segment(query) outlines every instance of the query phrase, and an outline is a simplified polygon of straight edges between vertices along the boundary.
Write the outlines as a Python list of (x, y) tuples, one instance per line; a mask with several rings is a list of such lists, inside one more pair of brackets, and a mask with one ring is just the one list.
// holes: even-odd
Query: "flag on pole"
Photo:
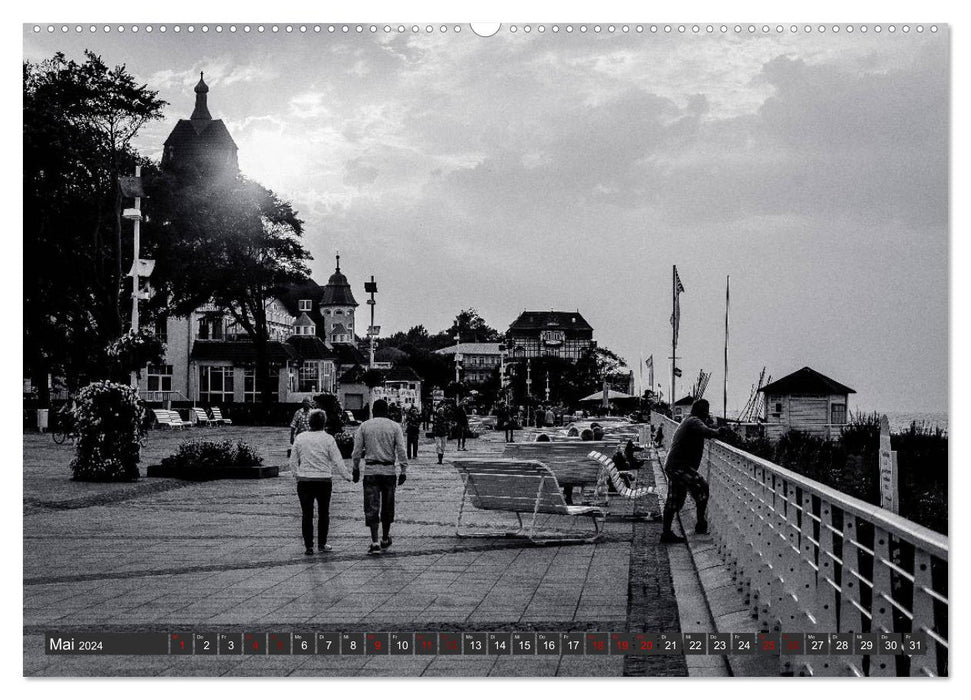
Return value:
[(681, 293), (686, 292), (677, 270), (676, 266), (674, 266), (675, 290), (674, 297), (673, 312), (671, 318), (671, 322), (673, 329), (673, 341), (676, 346), (679, 332), (680, 318), (680, 307), (679, 298)]
[(645, 365), (648, 371), (648, 385), (653, 392), (654, 382), (654, 367), (653, 354), (646, 360)]

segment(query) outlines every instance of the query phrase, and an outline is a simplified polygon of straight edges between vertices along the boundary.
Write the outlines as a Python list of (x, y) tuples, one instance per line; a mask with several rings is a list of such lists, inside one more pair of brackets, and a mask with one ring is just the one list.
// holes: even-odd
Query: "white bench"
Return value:
[(204, 409), (200, 407), (192, 407), (190, 410), (190, 417), (193, 423), (197, 425), (209, 426), (211, 421)]
[(156, 424), (160, 427), (166, 427), (170, 429), (182, 429), (190, 427), (191, 423), (187, 421), (183, 421), (176, 411), (163, 409), (152, 409), (154, 415), (156, 420)]
[[(591, 543), (602, 539), (606, 510), (597, 506), (574, 506), (566, 503), (555, 475), (545, 464), (534, 460), (465, 458), (451, 460), (465, 484), (456, 525), (456, 536), (463, 537), (521, 536), (536, 544), (555, 543)], [(467, 499), (476, 509), (516, 513), (519, 524), (518, 530), (507, 532), (464, 532), (461, 526)], [(536, 522), (539, 514), (592, 518), (593, 533), (536, 532)], [(531, 517), (528, 525), (523, 522), (523, 513)]]
[(221, 409), (217, 406), (211, 406), (210, 411), (211, 421), (223, 425), (232, 425), (232, 419), (224, 418), (221, 413)]

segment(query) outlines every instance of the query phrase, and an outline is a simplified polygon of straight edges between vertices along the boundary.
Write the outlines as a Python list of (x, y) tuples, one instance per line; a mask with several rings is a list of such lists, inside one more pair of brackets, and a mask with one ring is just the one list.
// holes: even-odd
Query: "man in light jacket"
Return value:
[[(373, 417), (362, 424), (355, 435), (352, 455), (353, 463), (353, 480), (356, 484), (361, 477), (360, 464), (363, 457), (365, 464), (363, 484), (365, 522), (370, 530), (372, 542), (367, 554), (379, 554), (392, 545), (390, 532), (395, 513), (395, 498), (396, 486), (405, 483), (408, 463), (404, 436), (400, 425), (388, 418), (388, 403), (380, 398), (373, 405)], [(382, 540), (378, 541), (378, 523), (382, 526)], [(400, 475), (396, 477), (396, 463), (400, 464)]]
[(313, 525), (315, 500), (318, 505), (318, 524), (317, 531), (318, 551), (322, 553), (332, 551), (332, 546), (327, 543), (329, 524), (329, 508), (332, 491), (332, 477), (335, 471), (348, 481), (349, 479), (342, 456), (333, 436), (324, 431), (326, 416), (322, 410), (312, 410), (307, 418), (309, 430), (298, 434), (293, 443), (290, 459), (290, 468), (297, 482), (297, 491), (302, 513), (302, 533), (305, 545), (305, 555), (314, 555), (314, 530)]

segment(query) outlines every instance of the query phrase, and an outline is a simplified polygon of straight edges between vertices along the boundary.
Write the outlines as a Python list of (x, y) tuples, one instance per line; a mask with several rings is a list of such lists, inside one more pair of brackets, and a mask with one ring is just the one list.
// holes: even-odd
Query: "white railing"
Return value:
[[(948, 538), (894, 514), (713, 439), (707, 444), (700, 471), (710, 482), (709, 520), (711, 532), (752, 612), (768, 631), (832, 633), (836, 632), (913, 633), (926, 639), (925, 655), (849, 655), (780, 657), (782, 669), (799, 675), (914, 676), (946, 676), (948, 672)], [(651, 422), (664, 427), (664, 447), (668, 447), (679, 424), (655, 413)]]

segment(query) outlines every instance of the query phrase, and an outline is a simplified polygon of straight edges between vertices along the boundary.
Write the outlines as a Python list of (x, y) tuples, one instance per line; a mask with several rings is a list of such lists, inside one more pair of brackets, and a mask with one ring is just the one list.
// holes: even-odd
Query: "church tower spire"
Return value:
[(204, 81), (204, 74), (200, 71), (200, 80), (194, 89), (196, 96), (195, 107), (190, 119), (193, 120), (206, 120), (211, 121), (212, 117), (207, 106), (207, 94), (209, 90), (208, 86)]

